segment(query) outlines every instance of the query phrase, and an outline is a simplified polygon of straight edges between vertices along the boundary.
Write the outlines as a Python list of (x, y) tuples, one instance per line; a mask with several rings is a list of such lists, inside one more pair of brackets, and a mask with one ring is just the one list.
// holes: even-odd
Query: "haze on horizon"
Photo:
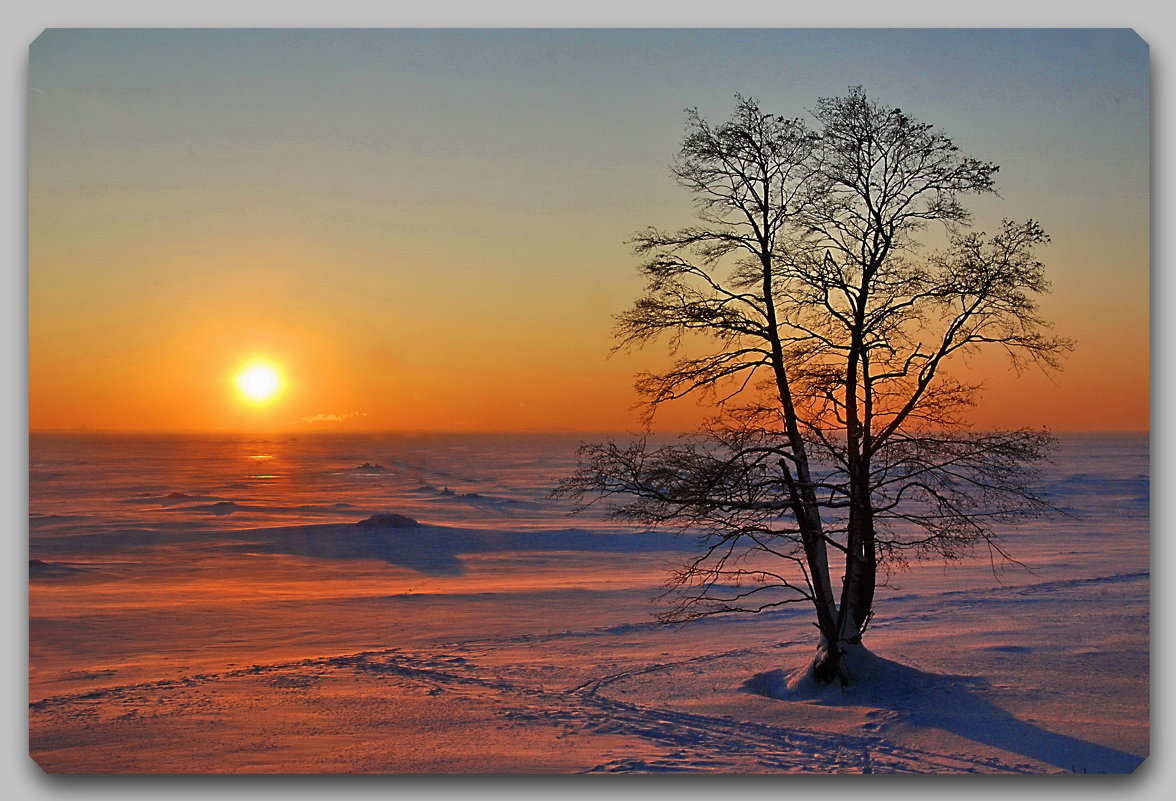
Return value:
[[(626, 309), (641, 289), (627, 238), (646, 225), (673, 228), (692, 223), (690, 200), (668, 174), (689, 106), (715, 121), (730, 115), (735, 93), (756, 97), (765, 110), (793, 117), (852, 85), (945, 130), (967, 154), (998, 163), (998, 198), (973, 203), (978, 228), (991, 230), (1002, 217), (1038, 219), (1054, 241), (1041, 251), (1053, 289), (1041, 309), (1078, 346), (1059, 375), (1014, 374), (995, 356), (967, 365), (988, 387), (973, 417), (980, 427), (1044, 426), (1060, 431), (1147, 430), (1149, 415), (1149, 72), (1147, 44), (1126, 30), (48, 30), (30, 46), (29, 141), (30, 429), (195, 430), (597, 431), (635, 429), (633, 374), (663, 361), (662, 351), (610, 355), (612, 316)], [(243, 403), (234, 381), (247, 364), (274, 364), (283, 384), (260, 402)], [(705, 413), (688, 400), (658, 419), (661, 429), (687, 428)]]

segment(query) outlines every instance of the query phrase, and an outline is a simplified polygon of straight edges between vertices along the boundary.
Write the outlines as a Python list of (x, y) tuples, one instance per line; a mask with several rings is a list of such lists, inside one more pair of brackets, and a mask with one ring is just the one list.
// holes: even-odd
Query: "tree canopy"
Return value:
[[(1005, 221), (992, 233), (973, 230), (965, 198), (995, 191), (996, 165), (965, 155), (945, 133), (852, 88), (845, 97), (819, 99), (809, 121), (764, 112), (755, 100), (737, 96), (734, 115), (717, 126), (688, 109), (686, 134), (672, 169), (675, 178), (696, 200), (697, 223), (678, 230), (645, 229), (632, 239), (646, 283), (644, 294), (616, 322), (617, 348), (639, 348), (664, 340), (676, 357), (669, 368), (636, 379), (649, 423), (661, 405), (695, 394), (714, 406), (715, 415), (703, 429), (668, 445), (602, 443), (582, 449), (580, 469), (560, 489), (589, 503), (606, 497), (615, 516), (645, 525), (676, 527), (699, 538), (699, 552), (671, 576), (664, 621), (684, 621), (718, 613), (759, 611), (791, 603), (812, 604), (821, 639), (811, 667), (818, 680), (849, 682), (846, 655), (858, 647), (871, 618), (880, 575), (909, 559), (935, 555), (954, 560), (981, 543), (1006, 558), (997, 536), (998, 526), (1043, 513), (1049, 507), (1034, 491), (1034, 467), (1051, 441), (1045, 430), (971, 431), (967, 417), (981, 387), (968, 374), (965, 357), (987, 348), (1001, 348), (1018, 368), (1056, 369), (1070, 342), (1052, 335), (1036, 304), (1049, 287), (1034, 252), (1049, 239), (1036, 221)], [(945, 245), (934, 249), (926, 243), (929, 225), (940, 225)]]

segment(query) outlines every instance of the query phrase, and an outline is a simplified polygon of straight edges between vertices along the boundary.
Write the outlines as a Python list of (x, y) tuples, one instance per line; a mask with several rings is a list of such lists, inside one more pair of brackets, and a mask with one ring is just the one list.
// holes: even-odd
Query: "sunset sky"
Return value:
[[(851, 85), (944, 129), (966, 153), (997, 163), (999, 196), (974, 203), (978, 227), (990, 229), (1003, 217), (1038, 219), (1054, 241), (1041, 254), (1054, 287), (1042, 310), (1077, 347), (1058, 376), (1014, 375), (998, 359), (977, 361), (988, 388), (974, 417), (980, 427), (1047, 426), (1058, 431), (1148, 429), (1149, 105), (1147, 46), (1131, 31), (697, 30), (433, 31), (53, 30), (30, 46), (29, 157), (30, 427), (34, 429), (201, 430), (619, 430), (637, 427), (633, 373), (664, 363), (662, 350), (608, 357), (612, 320), (642, 288), (626, 239), (646, 225), (675, 228), (693, 222), (690, 198), (668, 174), (690, 106), (716, 122), (730, 115), (735, 92), (757, 98), (765, 110), (795, 117)], [(659, 418), (662, 428), (686, 427), (700, 412), (688, 401)], [(242, 370), (273, 367), (279, 383), (271, 396), (265, 372), (241, 381)]]

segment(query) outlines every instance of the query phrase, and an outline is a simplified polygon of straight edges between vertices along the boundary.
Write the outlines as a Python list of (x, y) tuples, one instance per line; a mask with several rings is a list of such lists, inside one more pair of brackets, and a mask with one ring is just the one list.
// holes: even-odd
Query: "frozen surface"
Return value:
[(985, 553), (956, 566), (918, 564), (882, 589), (861, 668), (870, 677), (847, 693), (814, 690), (789, 679), (815, 646), (806, 610), (795, 608), (754, 617), (715, 618), (676, 629), (654, 624), (651, 604), (669, 564), (689, 553), (690, 541), (620, 527), (592, 514), (569, 519), (567, 503), (548, 499), (547, 491), (574, 466), (575, 437), (314, 437), (283, 439), (33, 436), (30, 445), (30, 746), (36, 760), (50, 772), (1078, 772), (1130, 772), (1148, 755), (1148, 445), (1145, 436), (1065, 438), (1048, 475), (1051, 496), (1070, 516), (1007, 532), (1008, 549), (1029, 568), (993, 569)]

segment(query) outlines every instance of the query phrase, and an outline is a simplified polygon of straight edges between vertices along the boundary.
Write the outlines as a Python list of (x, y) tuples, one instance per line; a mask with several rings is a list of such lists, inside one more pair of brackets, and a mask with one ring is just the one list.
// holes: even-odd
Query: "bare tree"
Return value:
[[(696, 198), (699, 225), (672, 232), (648, 229), (633, 239), (647, 283), (645, 294), (617, 320), (618, 348), (633, 348), (666, 338), (676, 361), (664, 372), (638, 376), (650, 422), (661, 404), (700, 394), (717, 409), (705, 428), (668, 446), (600, 444), (582, 448), (580, 469), (560, 489), (587, 504), (606, 497), (616, 517), (648, 525), (677, 527), (698, 537), (701, 551), (670, 577), (666, 621), (679, 622), (727, 612), (756, 612), (792, 603), (811, 603), (820, 637), (811, 670), (819, 681), (851, 683), (848, 656), (861, 647), (880, 577), (912, 557), (958, 558), (980, 543), (1005, 559), (995, 527), (1041, 513), (1048, 507), (1033, 491), (1033, 466), (1051, 441), (1044, 430), (971, 432), (965, 419), (979, 388), (960, 377), (961, 357), (986, 347), (1001, 347), (1017, 365), (1054, 369), (1071, 343), (1048, 335), (1034, 298), (1048, 288), (1033, 249), (1049, 240), (1036, 222), (1006, 222), (992, 235), (971, 231), (963, 196), (994, 192), (995, 165), (964, 156), (945, 134), (897, 109), (879, 106), (856, 87), (844, 97), (818, 101), (814, 125), (762, 112), (756, 101), (738, 97), (734, 116), (717, 127), (688, 110), (687, 133), (672, 173)], [(933, 253), (919, 240), (930, 222), (945, 226), (947, 246)]]

